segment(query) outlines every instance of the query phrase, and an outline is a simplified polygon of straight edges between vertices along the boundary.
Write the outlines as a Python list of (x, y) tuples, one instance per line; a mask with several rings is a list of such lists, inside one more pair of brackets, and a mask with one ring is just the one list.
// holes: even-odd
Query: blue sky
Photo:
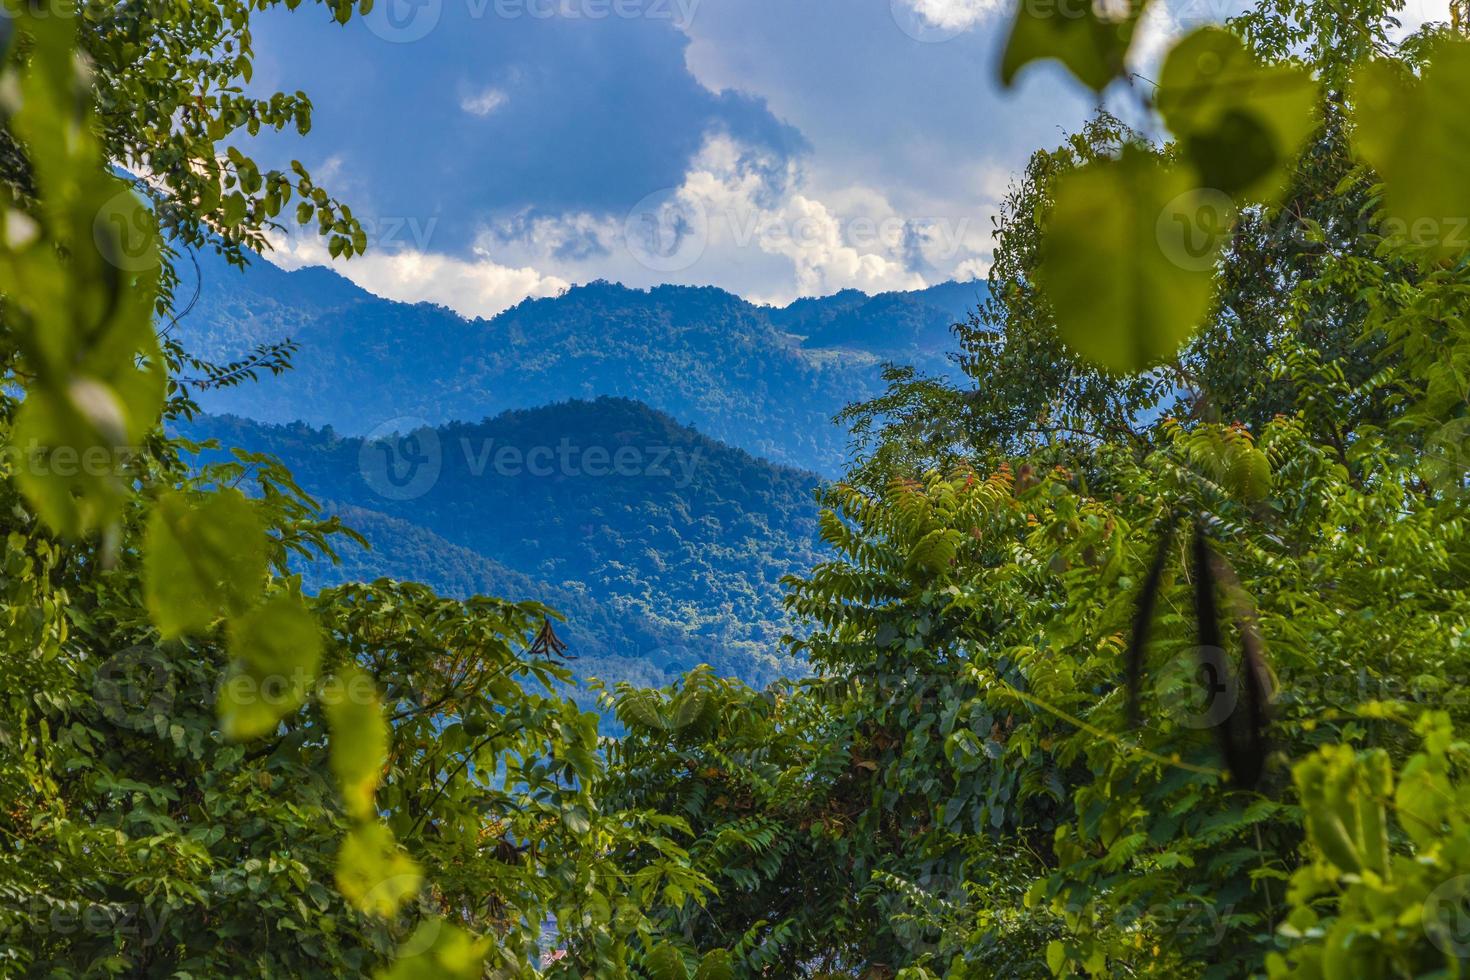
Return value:
[[(258, 17), (255, 89), (307, 90), (317, 107), (311, 135), (264, 138), (255, 151), (273, 163), (299, 157), (366, 222), (374, 249), (338, 270), (372, 291), (396, 299), (438, 301), (468, 315), (491, 315), (521, 300), (601, 277), (644, 287), (665, 282), (717, 285), (758, 301), (778, 303), (853, 287), (873, 292), (983, 276), (989, 263), (991, 219), (1010, 179), (1034, 148), (1053, 145), (1086, 117), (1093, 100), (1050, 66), (1032, 68), (1010, 92), (998, 88), (995, 66), (1010, 16), (1010, 0), (378, 0), (373, 14), (341, 27), (313, 4)], [(1231, 0), (1179, 0), (1154, 6), (1136, 57), (1147, 68), (1173, 33), (1236, 12)], [(314, 241), (283, 240), (274, 258), (287, 267), (328, 261)], [(1447, 0), (1410, 0), (1409, 21), (1434, 16)]]

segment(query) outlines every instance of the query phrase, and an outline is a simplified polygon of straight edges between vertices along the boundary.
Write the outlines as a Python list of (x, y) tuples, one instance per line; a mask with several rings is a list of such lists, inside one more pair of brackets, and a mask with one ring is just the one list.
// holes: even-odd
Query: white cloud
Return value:
[(960, 282), (986, 278), (992, 265), (991, 258), (974, 258), (961, 263), (954, 269), (953, 278)]
[(1401, 24), (1400, 36), (1407, 36), (1430, 22), (1448, 23), (1450, 19), (1450, 9), (1449, 0), (1408, 0), (1399, 16)]
[[(964, 265), (964, 279), (988, 263), (990, 206), (955, 208), (939, 204), (916, 211), (901, 210), (879, 190), (859, 184), (832, 184), (814, 178), (798, 161), (781, 158), (719, 133), (708, 136), (678, 186), (648, 195), (626, 216), (596, 216), (584, 213), (533, 217), (519, 216), (487, 228), (479, 241), (480, 251), (497, 262), (551, 270), (559, 278), (580, 282), (603, 276), (639, 287), (667, 282), (717, 285), (759, 302), (785, 303), (800, 296), (826, 295), (849, 287), (872, 292), (915, 289), (952, 276)], [(997, 174), (986, 174), (991, 187), (1001, 184)]]
[(521, 213), (500, 219), (482, 232), (478, 250), (485, 254), (503, 253), (506, 249), (523, 249), (529, 256), (576, 261), (606, 254), (620, 246), (621, 225), (614, 217), (583, 212), (572, 212), (554, 216)]
[[(1151, 78), (1157, 79), (1159, 67), (1173, 41), (1187, 32), (1185, 18), (1190, 16), (1189, 12), (1171, 10), (1169, 4), (1155, 2), (1147, 8), (1137, 28), (1128, 56), (1129, 68)], [(1195, 14), (1200, 12), (1188, 3), (1177, 7), (1190, 7)]]
[(486, 259), (469, 261), (408, 248), (374, 251), (347, 261), (332, 261), (319, 240), (276, 238), (266, 258), (287, 271), (305, 266), (327, 266), (369, 292), (385, 298), (409, 303), (432, 302), (446, 306), (467, 317), (492, 317), (526, 298), (558, 295), (571, 285), (566, 281), (528, 267), (508, 267)]
[(505, 91), (491, 86), (478, 92), (462, 96), (460, 106), (463, 111), (478, 117), (487, 117), (508, 103), (509, 97)]
[(931, 25), (951, 32), (968, 29), (980, 23), (994, 13), (1008, 7), (1008, 0), (896, 0), (912, 9)]

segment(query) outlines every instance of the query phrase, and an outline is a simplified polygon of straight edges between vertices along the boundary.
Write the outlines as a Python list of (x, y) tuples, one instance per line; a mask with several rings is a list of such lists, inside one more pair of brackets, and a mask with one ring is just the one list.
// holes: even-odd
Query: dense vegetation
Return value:
[[(391, 302), (369, 295), (324, 269), (282, 272), (262, 260), (242, 273), (206, 256), (200, 259), (198, 300), (175, 331), (199, 355), (229, 362), (258, 345), (292, 340), (301, 348), (293, 371), (249, 388), (201, 393), (201, 402), (208, 411), (280, 423), (303, 421), (360, 436), (401, 415), (431, 424), (478, 418), (573, 398), (619, 395), (638, 399), (722, 441), (781, 463), (835, 477), (847, 458), (847, 434), (829, 421), (844, 403), (880, 391), (882, 362), (892, 360), (942, 373), (948, 368), (948, 328), (984, 295), (984, 283), (948, 284), (920, 292), (868, 296), (851, 292), (776, 308), (756, 306), (719, 289), (667, 286), (643, 292), (603, 281), (573, 288), (561, 297), (527, 301), (489, 320), (467, 320), (440, 306)], [(195, 270), (185, 267), (185, 288), (194, 286)]]
[(605, 398), (510, 412), (477, 424), (454, 424), (418, 434), (435, 447), (432, 485), (381, 486), (379, 460), (397, 460), (397, 442), (371, 443), (301, 426), (266, 426), (235, 418), (201, 417), (181, 429), (190, 437), (271, 455), (285, 463), (298, 483), (332, 513), (353, 507), (350, 525), (367, 538), (371, 551), (346, 541), (338, 548), (341, 560), (300, 565), (309, 586), (388, 577), (427, 583), (446, 595), (495, 594), (542, 601), (566, 614), (580, 674), (618, 680), (639, 678), (659, 685), (702, 662), (757, 685), (801, 672), (779, 646), (784, 630), (780, 578), (810, 570), (819, 559), (815, 475), (778, 467), (704, 437), (635, 401)]
[[(249, 69), (247, 5), (230, 0), (101, 5), (61, 18), (6, 0), (3, 278), (5, 358), (0, 783), (0, 964), (15, 974), (685, 977), (1460, 976), (1469, 960), (1470, 815), (1464, 682), (1470, 662), (1470, 251), (1463, 106), (1470, 90), (1466, 11), (1399, 44), (1389, 40), (1396, 3), (1278, 0), (1178, 41), (1146, 99), (1170, 135), (1152, 142), (1106, 115), (1029, 164), (1001, 218), (989, 299), (958, 334), (963, 383), (893, 370), (888, 392), (849, 411), (866, 453), (818, 518), (832, 557), (786, 585), (793, 639), (816, 676), (758, 691), (699, 667), (664, 691), (624, 686), (609, 694), (628, 736), (599, 742), (596, 719), (554, 692), (567, 675), (539, 604), (457, 599), (387, 579), (304, 594), (294, 560), (329, 558), (344, 535), (278, 463), (252, 456), (191, 469), (164, 430), (197, 413), (190, 393), (281, 366), (282, 348), (232, 366), (200, 363), (154, 330), (171, 306), (157, 220), (176, 248), (241, 247), (303, 193), (302, 222), (335, 205), (303, 175), (266, 175), (215, 145), (237, 129), (306, 115), (302, 102), (240, 103), (230, 92)], [(1055, 58), (1098, 91), (1122, 75), (1142, 5), (1057, 9), (1020, 6), (1001, 68), (1007, 81), (1037, 58)], [(150, 212), (108, 169), (127, 162), (179, 171)], [(318, 228), (344, 257), (360, 247), (349, 213), (329, 212)]]

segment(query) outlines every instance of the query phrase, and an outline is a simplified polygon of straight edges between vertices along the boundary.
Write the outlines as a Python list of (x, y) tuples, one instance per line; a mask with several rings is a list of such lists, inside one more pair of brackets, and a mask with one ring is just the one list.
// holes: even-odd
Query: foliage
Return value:
[[(6, 549), (0, 782), (5, 796), (0, 962), (8, 975), (199, 975), (479, 975), (485, 969), (541, 975), (545, 920), (559, 923), (556, 975), (626, 975), (661, 903), (702, 900), (709, 884), (675, 842), (683, 822), (654, 813), (605, 812), (589, 794), (598, 770), (596, 718), (548, 689), (567, 682), (566, 669), (522, 651), (551, 613), (535, 603), (442, 600), (426, 588), (384, 581), (305, 596), (290, 560), (333, 556), (341, 530), (274, 460), (242, 452), (192, 473), (158, 422), (194, 412), (180, 369), (202, 370), (207, 385), (229, 385), (279, 365), (280, 349), (231, 365), (211, 366), (154, 335), (153, 313), (168, 310), (170, 273), (157, 225), (186, 247), (210, 238), (229, 253), (256, 247), (289, 189), (216, 142), (237, 129), (307, 121), (305, 99), (242, 100), (228, 89), (248, 71), (248, 4), (152, 4), (44, 9), (7, 3), (5, 224), (3, 454), (0, 488)], [(362, 248), (350, 215), (313, 188), (311, 197), (335, 256)], [(109, 170), (116, 163), (160, 172), (149, 212)], [(630, 850), (647, 858), (612, 866), (610, 856)]]
[[(1397, 5), (1268, 0), (1225, 32), (1206, 28), (1176, 45), (1153, 103), (1175, 141), (1157, 146), (1105, 114), (1028, 168), (1003, 211), (989, 302), (959, 334), (969, 389), (895, 368), (886, 398), (848, 413), (876, 451), (829, 492), (818, 523), (830, 557), (787, 585), (792, 649), (817, 676), (758, 692), (701, 667), (662, 692), (620, 685), (607, 697), (628, 735), (603, 744), (594, 715), (557, 693), (569, 671), (530, 640), (554, 615), (538, 603), (442, 598), (426, 587), (379, 579), (307, 594), (291, 564), (332, 558), (343, 531), (279, 462), (243, 449), (191, 469), (157, 423), (194, 413), (182, 369), (223, 385), (281, 365), (279, 349), (212, 367), (157, 339), (151, 317), (169, 306), (156, 222), (187, 244), (205, 229), (251, 248), (286, 191), (226, 153), (242, 191), (209, 195), (216, 144), (260, 104), (220, 97), (188, 110), (190, 80), (248, 74), (247, 8), (146, 4), (46, 19), (18, 6), (7, 59), (4, 353), (0, 698), (2, 958), (13, 973), (483, 976), (818, 977), (1459, 975), (1469, 955), (1459, 930), (1467, 868), (1462, 762), (1470, 647), (1467, 252), (1444, 219), (1464, 210), (1459, 131), (1367, 119), (1375, 105), (1441, 108), (1464, 100), (1464, 40), (1435, 27), (1394, 47), (1386, 30)], [(1019, 12), (1004, 71), (1055, 56), (1096, 90), (1123, 72), (1145, 4), (1124, 4), (1064, 23), (1030, 6)], [(1270, 747), (1248, 774), (1210, 735), (1236, 722), (1253, 658), (1271, 676), (1270, 718), (1245, 721)], [(122, 163), (162, 169), (183, 183), (151, 212), (125, 196), (121, 225), (104, 221)], [(132, 123), (96, 123), (100, 91), (73, 73), (77, 43), (138, 109)], [(183, 51), (122, 44), (141, 9), (178, 27)], [(345, 216), (324, 227), (341, 252), (359, 247)], [(722, 525), (743, 518), (716, 486), (704, 485)], [(158, 67), (132, 88), (120, 71), (140, 59)], [(123, 248), (126, 228), (147, 230), (142, 252)], [(288, 98), (261, 125), (300, 116)], [(421, 505), (447, 531), (446, 499)]]
[(610, 804), (676, 814), (688, 820), (694, 838), (688, 847), (693, 865), (715, 883), (715, 895), (700, 908), (669, 909), (661, 925), (667, 934), (687, 937), (688, 951), (729, 946), (740, 975), (796, 975), (815, 964), (835, 971), (882, 923), (852, 899), (853, 865), (870, 853), (851, 818), (863, 808), (870, 771), (848, 759), (841, 718), (804, 692), (781, 684), (761, 693), (702, 668), (689, 673), (679, 685), (662, 692), (622, 684), (607, 696), (627, 734), (610, 747), (601, 793)]
[[(1371, 129), (1347, 85), (1367, 58), (1392, 59), (1402, 91), (1452, 84), (1438, 66), (1462, 45), (1435, 28), (1395, 49), (1386, 38), (1390, 6), (1344, 11), (1331, 4), (1266, 2), (1235, 24), (1239, 42), (1210, 29), (1179, 42), (1155, 100), (1179, 140), (1158, 148), (1104, 114), (1056, 151), (1037, 154), (1005, 204), (988, 302), (959, 334), (972, 390), (897, 370), (885, 398), (848, 410), (868, 440), (864, 464), (828, 494), (822, 533), (838, 557), (790, 585), (789, 607), (810, 632), (795, 642), (820, 676), (792, 693), (821, 724), (770, 736), (784, 759), (809, 760), (784, 794), (750, 798), (773, 840), (799, 839), (802, 800), (846, 800), (852, 850), (826, 903), (866, 928), (782, 937), (794, 963), (868, 976), (1457, 976), (1464, 965), (1458, 763), (1470, 608), (1465, 446), (1464, 245), (1447, 258), (1443, 234), (1406, 235), (1404, 221), (1462, 213), (1447, 182), (1465, 142), (1416, 119), (1416, 186), (1396, 195), (1391, 172), (1374, 173)], [(1242, 710), (1238, 650), (1263, 649), (1273, 686), (1263, 778), (1255, 787), (1232, 782), (1209, 732)], [(1057, 56), (1098, 88), (1089, 66), (1121, 71), (1128, 28), (1042, 37), (1025, 9), (1011, 44), (1018, 57)], [(665, 771), (706, 836), (746, 816), (671, 765), (652, 735), (623, 743), (629, 785)], [(1199, 564), (1168, 530), (1200, 520), (1223, 618), (1220, 650), (1200, 651)], [(1191, 217), (1201, 194), (1221, 194), (1201, 255), (1170, 253), (1170, 236), (1143, 234), (1146, 218)], [(751, 879), (747, 918), (693, 923), (701, 942), (736, 933), (784, 900), (786, 876)], [(1138, 683), (1142, 724), (1130, 720), (1128, 651), (1145, 591), (1155, 597)], [(695, 761), (720, 750), (714, 739), (674, 750)], [(1424, 710), (1422, 749), (1405, 724)]]
[[(1281, 931), (1301, 940), (1288, 954), (1274, 954), (1266, 961), (1270, 977), (1323, 977), (1356, 974), (1387, 976), (1458, 975), (1467, 953), (1461, 915), (1470, 878), (1466, 814), (1467, 793), (1459, 778), (1466, 745), (1455, 740), (1448, 715), (1431, 711), (1420, 718), (1415, 729), (1424, 737), (1423, 749), (1409, 758), (1395, 781), (1393, 764), (1384, 750), (1354, 751), (1346, 746), (1326, 746), (1297, 766), (1295, 774), (1312, 840), (1312, 860), (1294, 873), (1290, 898), (1294, 909)], [(1390, 850), (1390, 834), (1406, 843), (1397, 854)]]

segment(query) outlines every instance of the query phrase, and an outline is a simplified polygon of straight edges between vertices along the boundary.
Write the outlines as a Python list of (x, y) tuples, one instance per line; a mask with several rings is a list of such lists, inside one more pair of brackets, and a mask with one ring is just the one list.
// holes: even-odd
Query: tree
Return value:
[[(419, 587), (382, 582), (304, 596), (287, 556), (331, 556), (340, 528), (269, 458), (247, 454), (200, 468), (189, 463), (199, 448), (165, 436), (159, 418), (192, 410), (181, 368), (203, 368), (207, 384), (238, 383), (274, 356), (214, 369), (154, 335), (154, 316), (169, 310), (169, 245), (215, 244), (237, 258), (258, 247), (294, 185), (216, 143), (240, 127), (307, 125), (305, 97), (246, 100), (232, 86), (250, 72), (247, 3), (55, 6), (6, 3), (4, 178), (11, 189), (0, 256), (6, 389), (0, 397), (6, 645), (0, 783), (6, 789), (0, 957), (19, 973), (221, 974), (245, 968), (266, 975), (480, 976), (489, 965), (521, 975), (540, 970), (546, 918), (556, 916), (563, 950), (551, 973), (621, 976), (651, 942), (651, 916), (663, 902), (700, 901), (708, 885), (673, 839), (684, 825), (660, 814), (603, 812), (589, 793), (598, 769), (595, 719), (546, 689), (569, 675), (530, 649), (551, 611), (497, 600), (446, 601)], [(295, 189), (338, 255), (362, 249), (361, 230), (298, 169)], [(149, 173), (150, 211), (110, 169), (120, 163)], [(612, 868), (607, 855), (637, 850), (648, 860)]]
[[(857, 800), (846, 820), (854, 858), (830, 872), (843, 921), (881, 924), (790, 940), (801, 962), (835, 961), (864, 976), (1322, 976), (1455, 974), (1467, 954), (1448, 919), (1459, 900), (1459, 752), (1450, 733), (1462, 727), (1470, 552), (1465, 535), (1464, 249), (1442, 216), (1467, 213), (1451, 174), (1465, 151), (1429, 110), (1462, 86), (1465, 45), (1435, 27), (1393, 49), (1386, 40), (1390, 5), (1351, 12), (1326, 4), (1266, 3), (1234, 26), (1186, 36), (1169, 56), (1153, 99), (1174, 139), (1157, 147), (1103, 115), (1057, 151), (1037, 154), (1005, 204), (988, 306), (958, 330), (971, 391), (895, 369), (888, 397), (849, 410), (871, 450), (850, 481), (830, 491), (822, 531), (838, 557), (793, 583), (788, 601), (818, 680), (791, 693), (824, 720), (782, 757), (809, 761), (787, 795), (754, 796), (756, 814), (796, 840), (798, 800)], [(1048, 34), (1031, 5), (1017, 11), (1009, 67), (1053, 55), (1096, 89), (1122, 71), (1138, 4), (1119, 20)], [(734, 821), (693, 773), (674, 780), (706, 828)], [(782, 906), (780, 883), (757, 880), (728, 934)], [(657, 751), (633, 739), (622, 762), (636, 785)], [(1257, 681), (1268, 687), (1269, 717), (1248, 710)], [(694, 759), (718, 750), (695, 736)]]

